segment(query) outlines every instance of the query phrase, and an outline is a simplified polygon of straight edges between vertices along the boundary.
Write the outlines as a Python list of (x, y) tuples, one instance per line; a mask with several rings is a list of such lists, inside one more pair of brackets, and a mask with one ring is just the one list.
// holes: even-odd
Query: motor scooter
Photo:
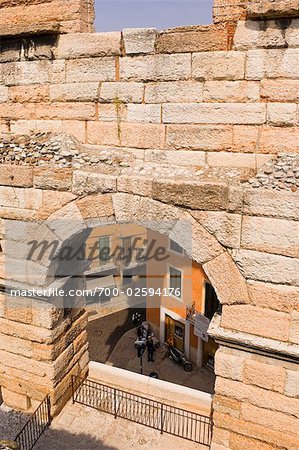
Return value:
[(182, 352), (181, 352), (177, 349), (175, 347), (169, 346), (169, 357), (176, 363), (182, 365), (184, 369), (186, 372), (190, 372), (193, 370), (193, 366), (186, 358)]

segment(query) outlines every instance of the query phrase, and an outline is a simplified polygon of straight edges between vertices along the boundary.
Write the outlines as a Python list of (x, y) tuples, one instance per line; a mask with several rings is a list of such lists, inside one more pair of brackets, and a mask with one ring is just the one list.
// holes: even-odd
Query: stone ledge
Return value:
[(299, 4), (298, 0), (277, 0), (273, 1), (269, 0), (261, 0), (259, 1), (253, 1), (248, 3), (246, 8), (247, 12), (247, 18), (253, 18), (257, 19), (266, 18), (289, 17), (294, 17), (299, 15)]
[(44, 22), (46, 23), (22, 25), (18, 24), (10, 25), (6, 25), (1, 29), (0, 33), (1, 37), (12, 37), (16, 36), (20, 37), (25, 36), (39, 35), (50, 34), (59, 34), (61, 25), (57, 22)]
[(247, 351), (253, 353), (262, 354), (263, 356), (274, 357), (280, 360), (294, 361), (298, 361), (299, 355), (299, 345), (288, 343), (279, 342), (279, 341), (267, 338), (257, 336), (246, 333), (229, 330), (221, 327), (220, 325), (221, 315), (217, 315), (212, 319), (207, 333), (222, 345)]

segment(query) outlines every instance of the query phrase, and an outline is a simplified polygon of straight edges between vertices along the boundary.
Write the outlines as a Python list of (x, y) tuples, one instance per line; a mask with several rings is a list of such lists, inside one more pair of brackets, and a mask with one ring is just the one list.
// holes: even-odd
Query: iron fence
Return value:
[(15, 438), (15, 442), (20, 446), (20, 450), (31, 450), (45, 430), (51, 423), (51, 407), (50, 398), (48, 395), (39, 406)]
[(205, 445), (210, 447), (212, 431), (212, 421), (210, 417), (204, 416), (196, 413), (172, 406), (99, 383), (89, 380), (84, 380), (73, 375), (72, 380), (72, 392), (73, 402), (88, 406), (107, 413), (113, 414), (115, 418), (120, 417), (155, 429), (173, 435)]

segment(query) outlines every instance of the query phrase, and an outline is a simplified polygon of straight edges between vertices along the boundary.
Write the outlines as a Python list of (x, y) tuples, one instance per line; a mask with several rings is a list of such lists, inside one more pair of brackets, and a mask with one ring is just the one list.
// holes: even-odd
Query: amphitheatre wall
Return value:
[[(84, 235), (85, 228), (95, 221), (189, 220), (194, 234), (193, 258), (204, 265), (223, 305), (222, 314), (214, 319), (209, 330), (221, 345), (216, 357), (216, 388), (213, 404), (214, 428), (212, 450), (281, 449), (295, 450), (298, 446), (298, 423), (299, 247), (299, 175), (298, 164), (299, 142), (299, 6), (295, 1), (245, 2), (236, 16), (236, 3), (215, 1), (214, 24), (165, 30), (141, 29), (107, 33), (92, 33), (93, 10), (91, 2), (70, 0), (66, 10), (57, 7), (58, 0), (17, 2), (0, 1), (0, 133), (0, 217), (2, 260), (1, 285), (32, 285), (32, 269), (37, 270), (43, 287), (53, 283), (50, 263), (28, 267), (25, 279), (6, 271), (7, 261), (17, 260), (26, 240), (17, 230), (18, 224), (46, 221), (47, 233), (58, 235), (62, 243), (69, 238)], [(88, 373), (88, 348), (86, 334), (86, 312), (79, 307), (65, 314), (58, 302), (50, 306), (33, 298), (13, 308), (8, 307), (9, 295), (0, 294), (0, 382), (5, 402), (17, 408), (30, 408), (50, 392), (54, 412), (58, 412), (69, 396), (70, 375)], [(76, 219), (75, 230), (50, 225), (63, 217)], [(166, 232), (179, 241), (181, 237), (174, 226)]]

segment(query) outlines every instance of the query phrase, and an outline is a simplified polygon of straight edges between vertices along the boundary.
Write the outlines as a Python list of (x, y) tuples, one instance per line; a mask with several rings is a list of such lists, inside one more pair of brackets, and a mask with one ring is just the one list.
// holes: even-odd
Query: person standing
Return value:
[(154, 362), (153, 356), (154, 354), (155, 348), (152, 336), (149, 336), (146, 343), (148, 356), (148, 362)]

